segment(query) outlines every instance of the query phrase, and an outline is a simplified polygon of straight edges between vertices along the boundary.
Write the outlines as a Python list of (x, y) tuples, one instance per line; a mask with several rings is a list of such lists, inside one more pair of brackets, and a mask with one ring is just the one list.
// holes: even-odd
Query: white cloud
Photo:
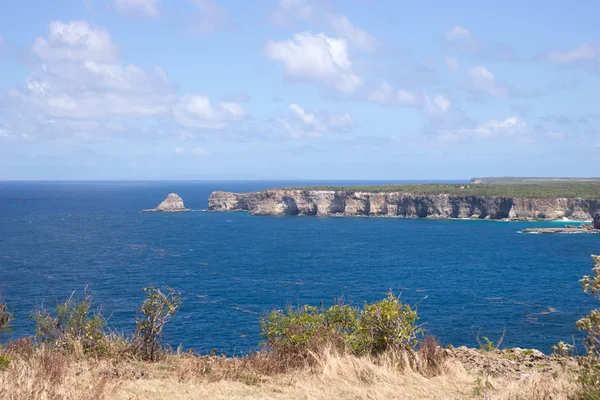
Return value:
[(158, 66), (149, 72), (134, 64), (122, 64), (118, 57), (118, 50), (107, 31), (100, 28), (92, 28), (86, 21), (73, 21), (66, 23), (56, 21), (49, 24), (49, 38), (37, 38), (33, 46), (33, 52), (39, 57), (39, 63), (27, 78), (22, 88), (9, 92), (14, 99), (21, 100), (24, 105), (34, 107), (37, 112), (51, 118), (81, 119), (114, 116), (148, 116), (167, 113), (175, 97), (175, 92), (172, 84), (164, 72)]
[(445, 63), (448, 68), (456, 70), (460, 69), (460, 66), (458, 60), (455, 58), (450, 57), (446, 57), (445, 59)]
[(313, 34), (309, 32), (295, 34), (293, 39), (280, 41), (267, 41), (265, 52), (268, 58), (283, 63), (287, 76), (291, 78), (332, 87), (343, 93), (349, 94), (354, 93), (362, 83), (361, 78), (352, 70), (352, 63), (349, 57), (346, 40), (338, 38), (331, 38), (322, 33), (318, 34)]
[(515, 138), (519, 139), (524, 137), (525, 133), (524, 129), (528, 126), (526, 123), (513, 116), (501, 120), (494, 119), (480, 124), (473, 128), (448, 130), (440, 132), (439, 135), (440, 139), (445, 140), (460, 140), (481, 138), (485, 139), (502, 138)]
[(318, 137), (331, 132), (335, 132), (346, 131), (352, 128), (354, 124), (352, 117), (347, 113), (336, 115), (330, 115), (324, 112), (312, 112), (308, 111), (296, 104), (291, 104), (287, 107), (291, 112), (291, 116), (280, 117), (276, 119), (281, 124), (287, 135), (291, 138), (310, 138)]
[(216, 0), (190, 0), (197, 6), (199, 13), (193, 17), (193, 21), (188, 25), (188, 29), (194, 32), (204, 33), (208, 33), (229, 27), (232, 24), (229, 12), (218, 4)]
[(338, 35), (347, 39), (354, 45), (363, 51), (370, 52), (374, 52), (378, 44), (377, 40), (365, 30), (355, 27), (345, 15), (339, 15), (331, 18), (330, 22), (334, 32)]
[(469, 39), (473, 37), (473, 36), (469, 30), (461, 26), (457, 25), (456, 25), (446, 31), (445, 34), (445, 38), (450, 41), (454, 40)]
[(109, 33), (105, 30), (100, 28), (94, 29), (85, 21), (71, 21), (67, 23), (56, 21), (49, 24), (49, 34), (48, 38), (37, 38), (32, 48), (33, 52), (44, 62), (63, 62), (61, 61), (74, 62), (92, 61), (101, 62), (112, 62), (118, 59), (118, 47), (113, 43)]
[(236, 121), (242, 120), (245, 116), (245, 112), (239, 104), (230, 102), (220, 102), (218, 106), (214, 108), (207, 96), (195, 95), (188, 95), (182, 97), (173, 107), (173, 115), (176, 122), (183, 126), (191, 128), (222, 129), (230, 123)]
[(271, 17), (271, 22), (276, 25), (288, 25), (295, 21), (303, 21), (307, 22), (312, 20), (314, 10), (312, 4), (305, 0), (279, 0), (279, 8), (272, 12)]
[(211, 154), (210, 152), (205, 149), (201, 147), (196, 147), (192, 149), (192, 153), (202, 156), (210, 156)]
[(427, 95), (425, 95), (425, 110), (431, 115), (436, 115), (443, 114), (448, 112), (451, 106), (451, 101), (444, 95), (437, 95), (432, 99)]
[(291, 104), (288, 108), (300, 119), (302, 120), (305, 125), (309, 125), (312, 126), (316, 124), (316, 122), (314, 114), (310, 114), (305, 112), (305, 110), (296, 104)]
[(558, 63), (566, 64), (593, 60), (600, 57), (600, 46), (588, 43), (585, 43), (570, 50), (560, 51), (552, 51), (545, 54), (545, 58), (550, 61)]
[(400, 89), (395, 91), (390, 84), (386, 82), (384, 82), (370, 91), (367, 96), (367, 100), (372, 102), (388, 104), (393, 104), (403, 106), (417, 106), (420, 100), (417, 95), (406, 90)]
[(179, 153), (180, 154), (185, 152), (185, 148), (183, 147), (176, 147), (172, 150), (176, 153)]
[(13, 135), (10, 133), (8, 129), (4, 127), (5, 128), (0, 128), (0, 139), (4, 138), (5, 139), (13, 139)]
[(159, 0), (114, 0), (114, 6), (116, 10), (119, 14), (127, 16), (132, 15), (143, 15), (151, 17), (155, 17), (159, 15), (158, 8), (158, 4)]
[(417, 94), (407, 90), (401, 89), (395, 90), (388, 82), (384, 82), (370, 91), (367, 95), (367, 100), (371, 102), (403, 107), (413, 107), (418, 109), (431, 115), (439, 115), (448, 112), (451, 106), (451, 102), (448, 97), (442, 94), (437, 95), (432, 99), (427, 93)]
[(493, 97), (505, 97), (508, 93), (508, 89), (496, 81), (494, 74), (489, 71), (485, 66), (481, 65), (470, 68), (468, 73), (474, 88), (477, 90), (482, 91)]

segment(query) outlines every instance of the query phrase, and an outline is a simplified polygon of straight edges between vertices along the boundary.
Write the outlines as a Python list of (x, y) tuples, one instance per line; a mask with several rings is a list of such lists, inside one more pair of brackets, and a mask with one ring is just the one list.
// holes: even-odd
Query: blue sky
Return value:
[(0, 179), (462, 179), (474, 176), (598, 176), (600, 144), (600, 31), (597, 20), (600, 10), (599, 2), (529, 1), (476, 2), (472, 1), (314, 0), (23, 0), (2, 5), (0, 24)]

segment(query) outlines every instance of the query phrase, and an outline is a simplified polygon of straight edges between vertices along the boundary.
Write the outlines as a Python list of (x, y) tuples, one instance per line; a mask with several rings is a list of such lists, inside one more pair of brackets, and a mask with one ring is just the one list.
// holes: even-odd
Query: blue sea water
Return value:
[[(173, 287), (183, 293), (184, 303), (179, 314), (166, 329), (167, 343), (206, 352), (214, 348), (226, 354), (244, 353), (259, 344), (259, 319), (270, 310), (292, 304), (331, 304), (336, 297), (358, 305), (383, 298), (390, 289), (418, 307), (422, 324), (444, 344), (474, 346), (477, 331), (495, 341), (506, 327), (504, 346), (535, 347), (547, 352), (559, 340), (570, 341), (575, 332), (574, 322), (597, 304), (581, 292), (577, 281), (592, 270), (590, 254), (600, 252), (600, 235), (526, 235), (518, 232), (528, 226), (551, 226), (551, 222), (518, 222), (319, 217), (254, 217), (242, 212), (216, 213), (204, 211), (211, 190), (246, 191), (302, 184), (337, 184), (349, 182), (224, 182), (0, 182), (0, 286), (2, 297), (16, 316), (14, 336), (34, 333), (34, 325), (28, 318), (29, 312), (42, 304), (49, 306), (86, 286), (110, 317), (110, 325), (121, 332), (132, 331), (137, 308), (143, 299), (142, 286)], [(141, 209), (154, 207), (170, 192), (177, 192), (194, 212), (178, 214), (140, 213)]]

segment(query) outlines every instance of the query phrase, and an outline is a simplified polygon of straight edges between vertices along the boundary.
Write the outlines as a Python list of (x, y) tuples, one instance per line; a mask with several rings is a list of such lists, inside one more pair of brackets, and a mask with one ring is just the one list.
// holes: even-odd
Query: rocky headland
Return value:
[(535, 220), (554, 220), (566, 218), (577, 221), (590, 221), (600, 208), (600, 199), (558, 197), (554, 198), (538, 198), (460, 194), (422, 194), (406, 192), (369, 192), (363, 191), (275, 189), (264, 191), (247, 193), (213, 192), (208, 199), (208, 209), (212, 211), (246, 211), (253, 215), (270, 215), (361, 216), (399, 217), (416, 218), (461, 218), (484, 219)]
[(175, 193), (170, 193), (165, 200), (160, 203), (156, 208), (152, 209), (145, 209), (141, 212), (187, 212), (192, 210), (185, 208), (183, 201), (181, 197)]

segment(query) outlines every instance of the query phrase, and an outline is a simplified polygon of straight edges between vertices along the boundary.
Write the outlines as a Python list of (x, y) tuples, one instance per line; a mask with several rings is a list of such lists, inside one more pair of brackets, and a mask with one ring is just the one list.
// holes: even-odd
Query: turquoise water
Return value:
[[(52, 305), (87, 285), (110, 318), (110, 325), (123, 332), (132, 331), (136, 308), (143, 300), (142, 286), (170, 286), (183, 292), (184, 303), (180, 313), (167, 328), (167, 343), (206, 352), (214, 348), (229, 354), (248, 351), (259, 344), (258, 319), (271, 309), (299, 303), (330, 304), (336, 297), (355, 304), (381, 299), (389, 289), (401, 294), (406, 301), (419, 304), (419, 313), (426, 328), (444, 343), (475, 345), (474, 332), (496, 340), (506, 326), (505, 346), (535, 347), (547, 352), (556, 341), (572, 339), (575, 321), (597, 303), (581, 293), (578, 284), (580, 277), (591, 272), (590, 254), (600, 252), (600, 235), (530, 235), (518, 233), (523, 227), (548, 226), (554, 223), (528, 223), (483, 221), (316, 217), (253, 217), (241, 212), (217, 213), (202, 211), (212, 190), (245, 191), (301, 184), (332, 184), (336, 182), (0, 182), (0, 286), (3, 298), (16, 316), (14, 336), (35, 332), (27, 313), (41, 304)], [(139, 213), (141, 209), (156, 206), (170, 192), (177, 192), (194, 212), (179, 214)]]

